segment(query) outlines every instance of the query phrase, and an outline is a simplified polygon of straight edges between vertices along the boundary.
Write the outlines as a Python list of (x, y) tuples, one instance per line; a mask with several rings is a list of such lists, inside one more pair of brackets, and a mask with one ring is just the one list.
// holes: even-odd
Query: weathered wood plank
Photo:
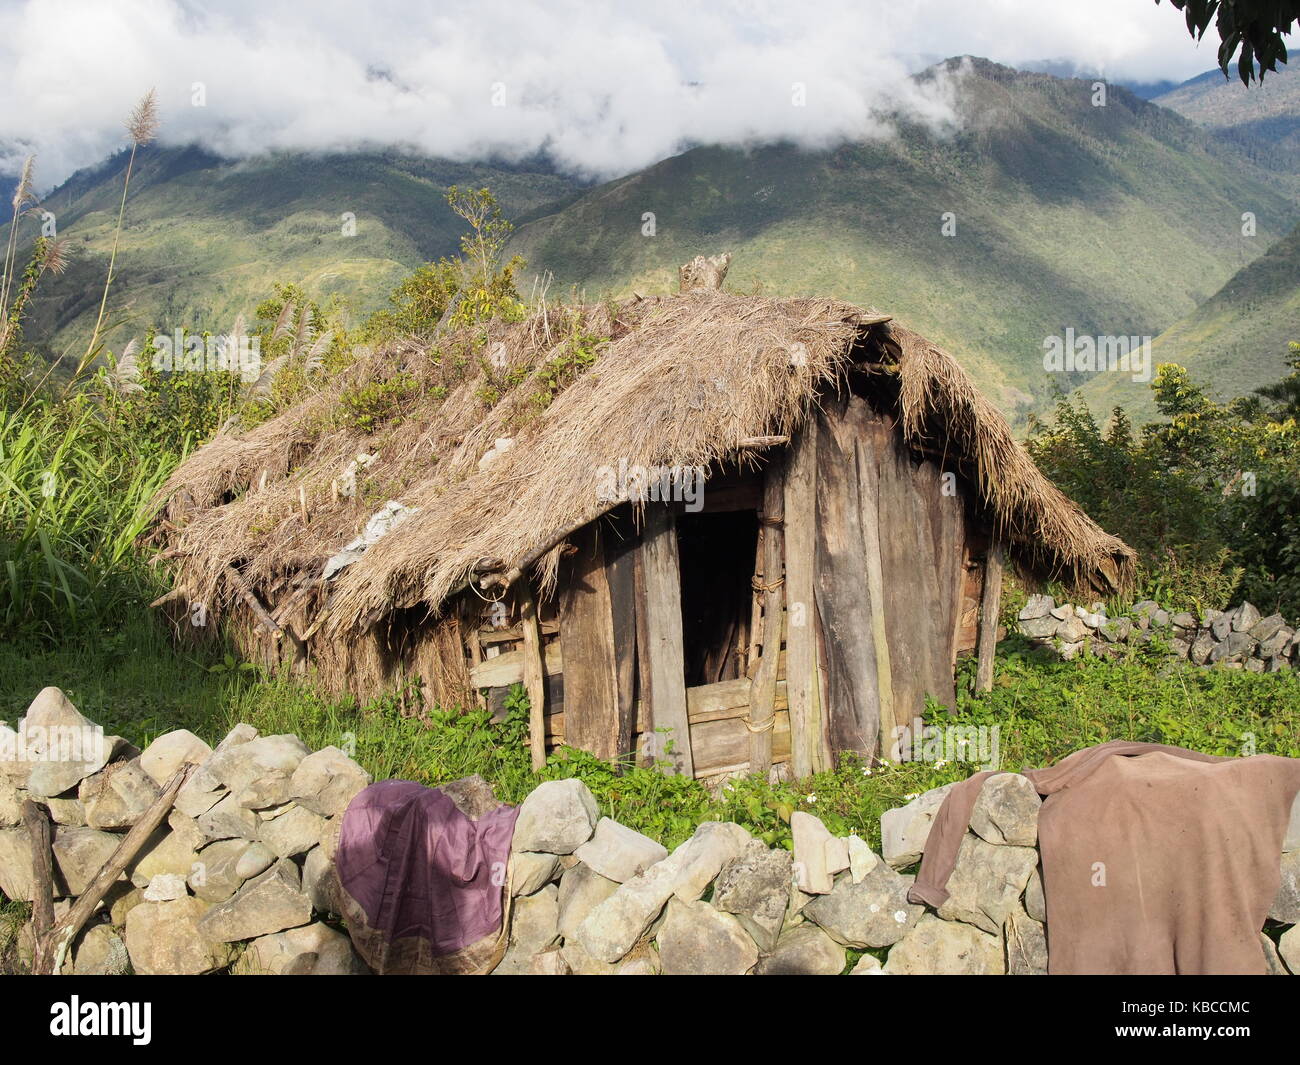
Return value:
[(679, 558), (673, 512), (667, 505), (649, 505), (645, 512), (645, 526), (640, 554), (644, 597), (648, 693), (647, 698), (653, 735), (653, 756), (670, 762), (673, 772), (693, 777), (694, 771), (686, 695)]
[(810, 423), (796, 438), (791, 448), (784, 480), (784, 512), (785, 590), (790, 617), (787, 645), (787, 680), (790, 704), (792, 757), (792, 769), (796, 777), (802, 778), (822, 768), (822, 750), (821, 723), (818, 719), (816, 623), (815, 589), (817, 437), (815, 426)]
[(544, 658), (534, 596), (527, 575), (522, 575), (516, 583), (520, 608), (523, 645), (521, 652), (523, 659), (523, 682), (530, 700), (529, 723), (531, 762), (534, 772), (539, 771), (545, 763), (546, 757)]
[[(488, 658), (470, 671), (471, 684), (475, 688), (507, 687), (524, 681), (524, 653), (523, 648), (506, 652)], [(547, 676), (563, 672), (562, 642), (557, 640), (545, 646), (544, 669)]]
[(569, 540), (576, 549), (566, 565), (559, 605), (561, 640), (568, 652), (564, 678), (567, 708), (566, 743), (605, 760), (612, 760), (622, 753), (619, 748), (619, 714), (617, 666), (611, 597), (603, 543), (598, 524), (592, 523)]
[(1003, 571), (1003, 548), (1001, 543), (994, 543), (989, 549), (986, 560), (981, 606), (976, 689), (982, 693), (992, 689)]
[(636, 571), (639, 537), (629, 519), (607, 534), (605, 551), (614, 642), (617, 701), (616, 726), (616, 750), (621, 757), (634, 751), (638, 677)]
[(755, 773), (766, 774), (770, 767), (776, 690), (781, 653), (782, 612), (784, 608), (784, 462), (778, 457), (773, 459), (766, 471), (760, 531), (762, 558), (761, 578), (763, 598), (763, 610), (761, 636), (756, 625), (750, 641), (762, 640), (762, 655), (756, 671), (749, 720), (750, 740), (749, 763)]

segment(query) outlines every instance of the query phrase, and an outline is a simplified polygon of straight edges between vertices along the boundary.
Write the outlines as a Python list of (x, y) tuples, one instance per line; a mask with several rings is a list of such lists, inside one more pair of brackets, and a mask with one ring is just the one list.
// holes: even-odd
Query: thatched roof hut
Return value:
[(446, 704), (496, 698), (515, 679), (529, 683), (539, 733), (613, 757), (674, 728), (673, 763), (701, 775), (792, 758), (796, 772), (819, 766), (836, 749), (874, 750), (886, 729), (920, 711), (926, 693), (951, 702), (955, 655), (973, 646), (986, 555), (1005, 556), (1027, 578), (1113, 591), (1130, 579), (1134, 552), (1094, 523), (1039, 472), (998, 413), (950, 356), (884, 316), (828, 299), (770, 299), (702, 289), (676, 296), (540, 310), (523, 321), (447, 333), (434, 348), (410, 341), (369, 354), (294, 408), (243, 434), (222, 434), (185, 461), (164, 487), (165, 510), (154, 533), (177, 570), (173, 600), (199, 605), (206, 622), (230, 615), (242, 640), (274, 658), (316, 668), (325, 684), (366, 694), (417, 676), (426, 699)]

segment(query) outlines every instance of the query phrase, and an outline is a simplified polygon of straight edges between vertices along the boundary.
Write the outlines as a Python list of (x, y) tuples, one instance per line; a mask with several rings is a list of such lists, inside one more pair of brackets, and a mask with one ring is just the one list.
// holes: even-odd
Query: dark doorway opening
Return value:
[(742, 677), (745, 671), (752, 602), (752, 585), (758, 537), (758, 519), (753, 509), (716, 513), (678, 513), (677, 526), (682, 592), (683, 633), (686, 686), (691, 687)]

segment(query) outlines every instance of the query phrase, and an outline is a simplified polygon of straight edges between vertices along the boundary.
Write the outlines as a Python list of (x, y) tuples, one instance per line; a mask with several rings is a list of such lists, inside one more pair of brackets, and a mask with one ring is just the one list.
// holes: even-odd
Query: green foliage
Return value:
[(1300, 428), (1288, 398), (1300, 385), (1300, 365), (1265, 397), (1242, 398), (1225, 404), (1213, 401), (1182, 367), (1162, 363), (1152, 384), (1157, 409), (1165, 417), (1135, 435), (1124, 411), (1117, 408), (1103, 430), (1081, 400), (1060, 399), (1052, 421), (1032, 423), (1029, 450), (1040, 468), (1104, 527), (1125, 538), (1141, 555), (1139, 593), (1177, 609), (1219, 608), (1245, 597), (1266, 611), (1277, 609), (1293, 619), (1300, 611)]
[(400, 373), (385, 380), (370, 381), (344, 390), (339, 397), (339, 409), (334, 412), (334, 424), (372, 433), (380, 424), (392, 424), (399, 418), (404, 404), (418, 393), (417, 383), (410, 374)]
[(1238, 74), (1243, 84), (1248, 85), (1254, 80), (1263, 81), (1266, 71), (1276, 71), (1278, 61), (1286, 65), (1288, 52), (1283, 36), (1290, 33), (1294, 23), (1300, 16), (1300, 3), (1295, 0), (1170, 0), (1171, 5), (1184, 13), (1188, 32), (1199, 41), (1214, 19), (1220, 39), (1218, 62), (1226, 78), (1233, 59), (1237, 57)]

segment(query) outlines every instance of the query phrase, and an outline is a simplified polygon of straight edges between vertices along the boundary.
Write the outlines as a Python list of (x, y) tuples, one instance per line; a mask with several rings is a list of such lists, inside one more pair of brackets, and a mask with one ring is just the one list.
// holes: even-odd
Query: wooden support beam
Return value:
[(647, 688), (655, 757), (669, 761), (672, 773), (694, 776), (686, 693), (681, 596), (681, 580), (674, 514), (668, 506), (651, 504), (645, 510), (645, 526), (641, 550), (646, 630)]
[(29, 836), (33, 871), (32, 924), (37, 949), (33, 964), (33, 971), (39, 972), (37, 965), (42, 945), (48, 944), (50, 932), (54, 923), (53, 898), (53, 866), (50, 823), (45, 809), (29, 799), (25, 799), (21, 806), (22, 820)]
[(822, 768), (824, 747), (819, 716), (816, 619), (814, 588), (816, 540), (816, 428), (811, 424), (799, 433), (791, 449), (789, 462), (784, 479), (784, 508), (785, 592), (790, 618), (787, 640), (787, 678), (790, 706), (792, 755), (791, 768), (796, 778), (803, 778)]
[[(282, 628), (271, 616), (262, 603), (258, 600), (247, 579), (233, 566), (227, 566), (225, 573), (236, 592), (266, 629), (277, 639), (282, 638), (284, 634)], [(303, 639), (307, 639), (308, 635), (304, 634)]]
[(981, 599), (981, 614), (978, 647), (978, 657), (976, 687), (977, 692), (987, 692), (992, 688), (1002, 585), (1004, 553), (1003, 545), (999, 541), (990, 547), (986, 558), (984, 580)]
[(778, 460), (768, 466), (764, 483), (764, 498), (761, 519), (762, 581), (763, 615), (761, 635), (756, 624), (751, 632), (750, 642), (762, 641), (762, 655), (755, 674), (748, 726), (750, 737), (750, 770), (766, 776), (771, 766), (772, 732), (775, 722), (775, 702), (778, 670), (780, 665), (782, 618), (784, 606), (784, 464)]
[(530, 702), (529, 729), (532, 770), (537, 773), (544, 765), (546, 760), (545, 720), (545, 675), (544, 658), (534, 596), (527, 577), (520, 576), (517, 583), (523, 641), (523, 681)]

